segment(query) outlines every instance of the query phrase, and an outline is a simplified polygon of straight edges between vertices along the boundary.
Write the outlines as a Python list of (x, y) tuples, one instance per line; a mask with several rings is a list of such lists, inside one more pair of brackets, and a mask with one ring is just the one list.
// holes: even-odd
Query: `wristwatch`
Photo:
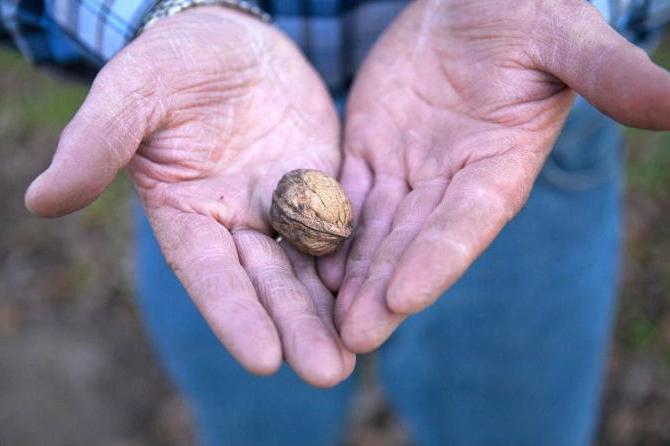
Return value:
[(268, 23), (272, 21), (270, 15), (265, 12), (257, 6), (245, 0), (162, 0), (155, 5), (147, 15), (138, 31), (138, 35), (156, 23), (160, 19), (169, 17), (177, 13), (193, 7), (202, 6), (220, 6), (230, 8), (247, 14)]

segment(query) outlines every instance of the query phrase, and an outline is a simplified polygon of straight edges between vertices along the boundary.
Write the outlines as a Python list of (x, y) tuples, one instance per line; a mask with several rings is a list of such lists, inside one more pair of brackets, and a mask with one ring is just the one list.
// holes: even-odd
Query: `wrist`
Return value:
[(259, 80), (263, 69), (269, 61), (275, 61), (282, 56), (281, 48), (286, 47), (284, 35), (275, 28), (247, 14), (232, 9), (215, 6), (203, 6), (186, 10), (161, 20), (141, 34), (124, 50), (124, 54), (132, 55), (131, 59), (123, 58), (125, 69), (140, 73), (140, 77), (153, 80), (164, 92), (182, 88), (189, 79), (214, 76), (211, 80), (218, 82), (222, 88), (242, 88), (253, 84)]
[(200, 6), (184, 10), (171, 16), (160, 19), (152, 26), (136, 37), (137, 41), (151, 41), (154, 48), (167, 49), (166, 42), (170, 40), (172, 49), (180, 48), (187, 53), (202, 54), (207, 53), (212, 61), (219, 59), (223, 56), (227, 60), (229, 56), (237, 55), (241, 56), (261, 53), (269, 48), (268, 42), (280, 40), (281, 33), (277, 29), (250, 15), (231, 8), (226, 8), (218, 6)]
[(271, 17), (260, 8), (255, 3), (244, 0), (162, 0), (157, 3), (155, 7), (151, 9), (145, 18), (138, 32), (138, 34), (149, 28), (162, 19), (168, 18), (191, 9), (213, 7), (231, 10), (253, 17), (263, 22), (267, 23), (271, 23)]

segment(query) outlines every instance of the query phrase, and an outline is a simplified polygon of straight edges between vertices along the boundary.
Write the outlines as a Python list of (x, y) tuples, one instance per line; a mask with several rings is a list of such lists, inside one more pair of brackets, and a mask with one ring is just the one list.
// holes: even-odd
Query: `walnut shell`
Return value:
[(351, 203), (339, 183), (329, 175), (317, 170), (298, 169), (285, 174), (279, 182), (273, 196), (270, 217), (272, 227), (283, 237), (299, 250), (310, 255), (319, 256), (333, 253), (351, 235), (353, 227), (353, 213)]

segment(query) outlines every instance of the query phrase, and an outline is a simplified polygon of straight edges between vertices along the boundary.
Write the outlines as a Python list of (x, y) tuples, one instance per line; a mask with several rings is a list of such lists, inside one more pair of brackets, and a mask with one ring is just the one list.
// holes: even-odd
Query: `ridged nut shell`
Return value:
[(318, 170), (299, 169), (289, 172), (281, 178), (273, 195), (270, 217), (272, 227), (296, 248), (305, 253), (316, 256), (320, 256), (332, 253), (351, 235), (353, 228), (353, 214), (351, 202), (336, 179)]

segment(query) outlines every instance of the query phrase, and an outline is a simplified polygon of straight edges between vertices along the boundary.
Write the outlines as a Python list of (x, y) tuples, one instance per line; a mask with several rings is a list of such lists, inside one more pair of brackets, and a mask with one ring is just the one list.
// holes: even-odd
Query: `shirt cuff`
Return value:
[[(110, 59), (133, 39), (143, 24), (144, 20), (158, 2), (154, 0), (54, 0), (52, 6), (52, 16), (57, 24), (82, 47), (95, 64), (101, 65)], [(248, 2), (254, 5), (258, 2)]]
[(54, 0), (51, 5), (51, 16), (58, 26), (77, 43), (95, 64), (101, 65), (110, 59), (133, 39), (141, 25), (145, 17), (155, 4), (154, 0), (82, 0), (78, 1), (66, 0)]

